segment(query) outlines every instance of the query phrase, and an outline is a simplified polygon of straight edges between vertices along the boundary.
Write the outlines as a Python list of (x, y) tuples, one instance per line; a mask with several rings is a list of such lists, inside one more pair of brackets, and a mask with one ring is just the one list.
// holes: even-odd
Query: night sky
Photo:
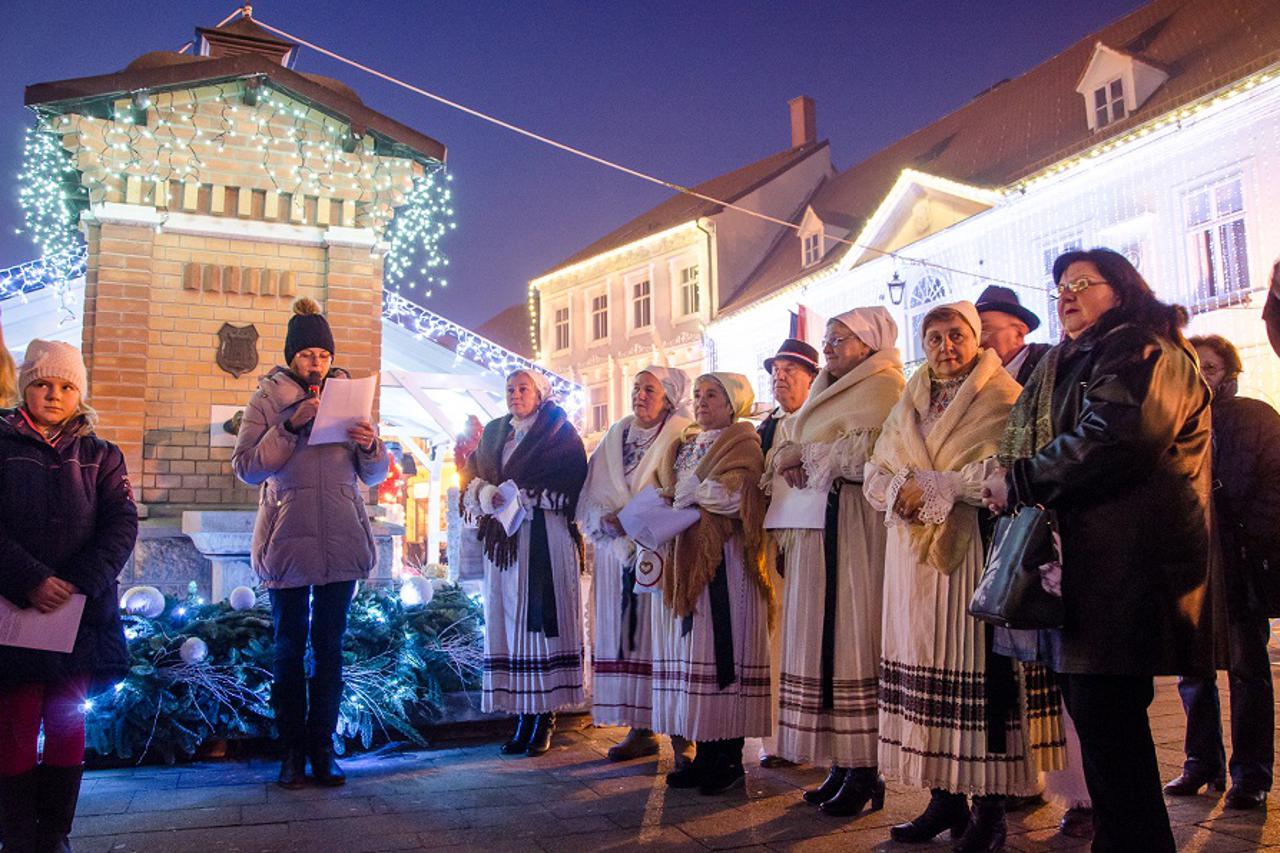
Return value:
[[(1017, 75), (1142, 4), (1138, 0), (907, 2), (561, 2), (262, 0), (254, 5), (254, 17), (427, 89), (603, 156), (684, 184), (695, 183), (789, 147), (787, 99), (805, 93), (816, 99), (819, 137), (831, 139), (833, 159), (841, 170), (964, 103), (997, 81)], [(458, 230), (447, 240), (450, 286), (426, 301), (427, 307), (473, 326), (524, 297), (527, 280), (666, 197), (666, 191), (478, 121), (304, 49), (295, 68), (341, 78), (358, 91), (368, 105), (447, 144), (455, 191)], [(114, 72), (145, 51), (179, 48), (198, 26), (212, 26), (235, 8), (228, 2), (74, 2), (7, 4), (0, 44), (0, 174), (11, 176), (0, 191), (0, 267), (23, 262), (36, 254), (27, 236), (13, 234), (21, 219), (16, 186), (24, 130), (33, 118), (22, 104), (24, 84)]]

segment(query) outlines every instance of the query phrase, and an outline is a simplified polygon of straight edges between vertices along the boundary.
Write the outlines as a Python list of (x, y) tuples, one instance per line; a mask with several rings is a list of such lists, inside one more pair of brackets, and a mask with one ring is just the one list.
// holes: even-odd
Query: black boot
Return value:
[(37, 767), (37, 849), (42, 853), (71, 853), (69, 839), (76, 811), (84, 768), (80, 765), (69, 767), (56, 767), (42, 764)]
[(668, 787), (688, 789), (699, 787), (702, 783), (715, 759), (718, 741), (705, 741), (695, 743), (695, 753), (692, 761), (682, 767), (667, 774), (665, 778)]
[(271, 703), (274, 709), (277, 732), (284, 749), (283, 758), (277, 784), (287, 789), (298, 789), (306, 786), (307, 724), (307, 689), (305, 681), (290, 682), (276, 679), (271, 688)]
[(1210, 773), (1203, 773), (1184, 769), (1178, 777), (1163, 786), (1163, 793), (1172, 796), (1192, 796), (1197, 795), (1202, 787), (1207, 789), (1210, 793), (1215, 792), (1222, 793), (1226, 788), (1226, 780), (1225, 771), (1221, 770)]
[(954, 853), (996, 853), (1004, 848), (1007, 832), (1004, 796), (975, 796), (972, 812), (972, 820), (957, 844), (953, 848)]
[(883, 808), (885, 793), (885, 782), (879, 775), (875, 767), (849, 769), (843, 783), (835, 795), (819, 805), (823, 813), (834, 816), (847, 817), (860, 813), (869, 801), (872, 812)]
[(699, 793), (706, 796), (722, 793), (745, 785), (745, 771), (742, 761), (744, 738), (718, 740), (715, 752), (714, 761), (709, 767), (699, 787)]
[(286, 743), (278, 778), (278, 785), (283, 788), (291, 790), (302, 789), (306, 784), (307, 751), (301, 743)]
[(5, 853), (37, 853), (37, 767), (17, 775), (0, 777), (0, 837)]
[(932, 789), (930, 802), (923, 813), (910, 822), (893, 826), (890, 831), (892, 840), (902, 843), (922, 843), (930, 841), (945, 830), (950, 829), (952, 839), (959, 839), (968, 827), (970, 816), (965, 796), (940, 789)]
[(512, 736), (500, 749), (500, 753), (506, 755), (523, 754), (526, 750), (533, 731), (533, 723), (534, 715), (520, 714), (515, 716), (515, 729)]
[(845, 779), (847, 768), (833, 766), (825, 780), (816, 788), (806, 790), (803, 794), (803, 799), (810, 804), (819, 805), (834, 796), (840, 789)]
[(551, 745), (552, 736), (555, 730), (556, 716), (555, 711), (536, 715), (533, 722), (532, 731), (527, 749), (527, 756), (539, 756), (547, 752)]
[(311, 735), (309, 754), (313, 778), (317, 784), (327, 787), (337, 787), (345, 784), (345, 773), (337, 763), (332, 740), (332, 734), (327, 732), (318, 732)]

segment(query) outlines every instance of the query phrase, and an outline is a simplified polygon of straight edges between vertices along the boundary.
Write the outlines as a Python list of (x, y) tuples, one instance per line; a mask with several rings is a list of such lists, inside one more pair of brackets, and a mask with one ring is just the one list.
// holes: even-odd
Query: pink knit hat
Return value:
[(19, 373), (18, 385), (20, 394), (25, 395), (26, 388), (33, 382), (40, 379), (55, 378), (71, 382), (80, 392), (82, 396), (87, 396), (87, 372), (80, 350), (64, 342), (33, 339), (28, 344)]

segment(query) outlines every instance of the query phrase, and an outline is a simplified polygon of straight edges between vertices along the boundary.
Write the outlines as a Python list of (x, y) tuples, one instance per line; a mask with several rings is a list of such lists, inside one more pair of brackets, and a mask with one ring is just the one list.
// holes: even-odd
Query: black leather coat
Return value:
[(1181, 345), (1133, 324), (1117, 324), (1105, 317), (1076, 340), (1062, 343), (1052, 402), (1055, 437), (1034, 456), (1014, 462), (1008, 477), (1011, 504), (1042, 504), (1057, 511), (1063, 550), (1062, 588), (1066, 615), (1064, 627), (1047, 646), (1051, 651), (1047, 663), (1058, 672), (1142, 675), (1211, 672), (1206, 596), (1210, 547), (1209, 516), (1211, 466), (1210, 393), (1200, 377), (1193, 355)]

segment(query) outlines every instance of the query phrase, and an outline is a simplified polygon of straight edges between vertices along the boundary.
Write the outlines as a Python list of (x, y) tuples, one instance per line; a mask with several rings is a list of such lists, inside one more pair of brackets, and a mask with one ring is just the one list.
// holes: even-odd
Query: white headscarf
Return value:
[(547, 376), (541, 371), (530, 368), (520, 368), (511, 372), (505, 379), (509, 381), (519, 374), (523, 374), (529, 378), (539, 393), (540, 399), (540, 404), (554, 399), (553, 389)]
[(882, 307), (860, 307), (838, 314), (831, 318), (843, 324), (868, 347), (875, 352), (896, 346), (897, 325), (889, 311)]
[[(980, 339), (982, 326), (980, 316), (974, 303), (966, 300), (936, 305), (929, 310), (949, 309), (960, 314), (972, 329), (976, 337)], [(926, 328), (922, 323), (921, 332), (922, 339)]]
[(661, 385), (673, 411), (682, 412), (685, 408), (688, 377), (682, 370), (654, 365), (650, 365), (637, 372), (637, 377), (642, 373), (647, 373), (653, 376)]

